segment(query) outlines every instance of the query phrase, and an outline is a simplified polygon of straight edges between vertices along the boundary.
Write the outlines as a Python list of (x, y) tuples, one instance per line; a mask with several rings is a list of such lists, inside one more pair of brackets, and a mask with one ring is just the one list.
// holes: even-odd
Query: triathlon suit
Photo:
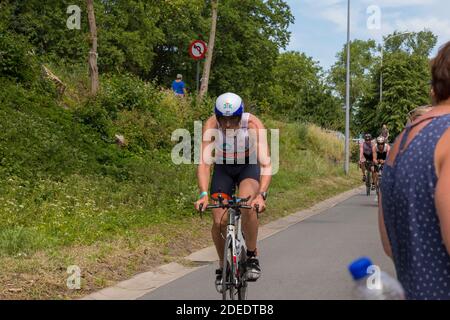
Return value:
[(377, 148), (376, 146), (377, 155), (376, 159), (378, 160), (382, 160), (386, 161), (388, 151), (389, 151), (388, 145), (386, 144), (385, 143), (383, 150), (380, 151), (377, 145)]
[(250, 113), (244, 113), (242, 116), (239, 129), (235, 130), (228, 130), (234, 134), (228, 136), (217, 122), (218, 134), (215, 140), (215, 162), (210, 192), (213, 197), (217, 197), (217, 193), (221, 193), (224, 198), (230, 197), (236, 192), (236, 188), (243, 180), (248, 178), (253, 179), (259, 182), (260, 178), (260, 167), (257, 161), (255, 143), (249, 137), (248, 126)]
[[(381, 152), (377, 145), (376, 150), (376, 154), (377, 152), (376, 159), (378, 160), (382, 160), (386, 161), (388, 152), (390, 151), (390, 148), (388, 144), (386, 142), (382, 151)], [(380, 168), (377, 166), (375, 166), (375, 170), (378, 172)]]
[(372, 146), (373, 148), (372, 142), (368, 143), (367, 142), (363, 142), (362, 146), (363, 156), (365, 161), (369, 162), (373, 162), (373, 151)]

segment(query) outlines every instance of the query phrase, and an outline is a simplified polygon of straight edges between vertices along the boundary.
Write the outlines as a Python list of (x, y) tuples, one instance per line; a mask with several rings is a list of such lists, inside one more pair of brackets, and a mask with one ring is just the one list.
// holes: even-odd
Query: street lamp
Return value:
[(346, 116), (345, 139), (345, 162), (344, 169), (347, 176), (349, 173), (349, 166), (350, 154), (349, 150), (350, 130), (349, 128), (350, 124), (350, 0), (348, 0), (347, 25), (347, 50), (346, 85)]
[(384, 47), (384, 43), (390, 39), (390, 38), (402, 35), (412, 34), (415, 32), (404, 32), (400, 33), (391, 35), (385, 39), (383, 38), (382, 37), (381, 54), (381, 60), (380, 79), (380, 104), (382, 103), (383, 95), (383, 68), (382, 70), (383, 64), (383, 57)]

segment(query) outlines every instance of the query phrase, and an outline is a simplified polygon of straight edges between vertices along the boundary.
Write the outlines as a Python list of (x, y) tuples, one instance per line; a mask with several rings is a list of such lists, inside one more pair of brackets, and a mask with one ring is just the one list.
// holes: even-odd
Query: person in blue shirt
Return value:
[(187, 94), (187, 91), (185, 87), (185, 83), (182, 80), (182, 75), (180, 74), (178, 74), (176, 80), (175, 79), (172, 83), (172, 90), (174, 91), (175, 95), (183, 97)]

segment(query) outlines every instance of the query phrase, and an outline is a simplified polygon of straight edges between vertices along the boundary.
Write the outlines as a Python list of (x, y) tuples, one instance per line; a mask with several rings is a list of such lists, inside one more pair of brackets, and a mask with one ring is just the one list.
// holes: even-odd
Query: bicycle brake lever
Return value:
[(203, 219), (203, 204), (200, 204), (199, 208), (200, 210), (200, 218)]

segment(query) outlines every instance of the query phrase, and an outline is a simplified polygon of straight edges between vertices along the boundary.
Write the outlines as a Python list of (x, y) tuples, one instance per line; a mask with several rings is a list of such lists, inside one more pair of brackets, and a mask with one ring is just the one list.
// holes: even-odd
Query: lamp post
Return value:
[(350, 174), (349, 173), (349, 166), (350, 154), (349, 150), (350, 130), (350, 76), (350, 0), (348, 0), (347, 25), (347, 50), (346, 85), (346, 116), (345, 139), (345, 161), (344, 170), (346, 175)]

